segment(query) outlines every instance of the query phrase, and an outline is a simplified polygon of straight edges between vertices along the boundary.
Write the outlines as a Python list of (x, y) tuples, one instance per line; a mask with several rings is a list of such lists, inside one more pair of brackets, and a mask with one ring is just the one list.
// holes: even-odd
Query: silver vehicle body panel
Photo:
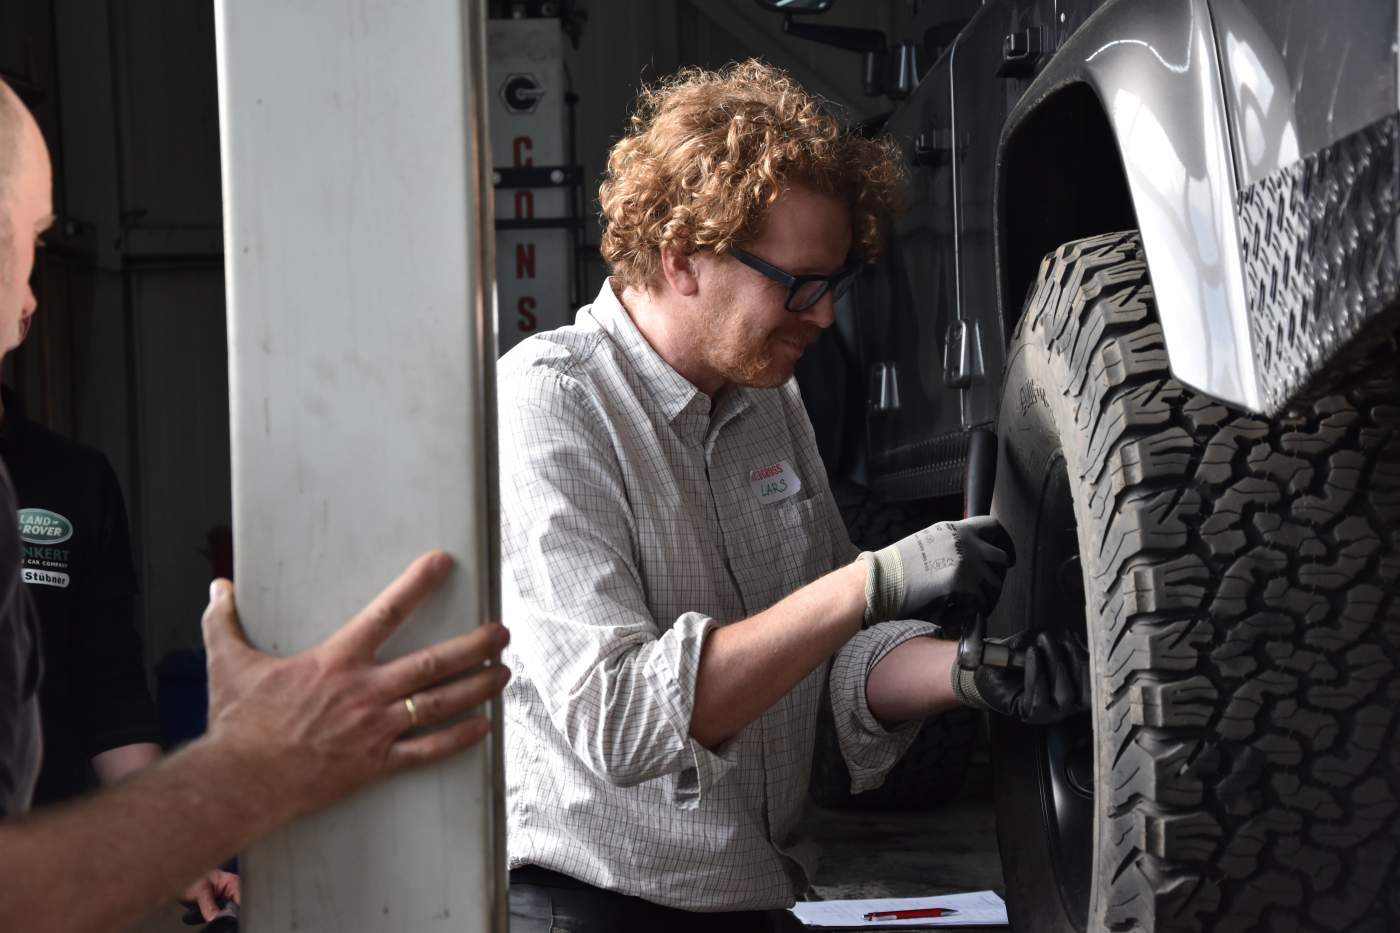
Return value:
[(1212, 0), (1211, 5), (1225, 82), (1225, 100), (1235, 145), (1237, 178), (1244, 189), (1295, 163), (1304, 156), (1329, 147), (1394, 112), (1397, 106), (1396, 62), (1397, 6), (1394, 0), (1337, 3), (1297, 2), (1290, 0)]
[(1323, 389), (1357, 363), (1374, 344), (1395, 331), (1400, 280), (1400, 129), (1397, 119), (1397, 6), (1394, 0), (1371, 0), (1337, 4), (1289, 2), (1285, 0), (1213, 0), (1212, 7), (1220, 52), (1240, 191), (1234, 207), (1239, 221), (1247, 313), (1264, 410), (1273, 414), (1307, 392)]
[(1101, 5), (1063, 44), (1011, 113), (1003, 132), (1003, 143), (1039, 103), (1073, 82), (1087, 84), (1098, 97), (1115, 134), (1143, 241), (1173, 372), (1182, 381), (1217, 398), (1257, 411), (1263, 406), (1246, 307), (1235, 204), (1237, 190), (1222, 78), (1207, 0), (1118, 0)]
[[(894, 222), (889, 247), (862, 284), (855, 332), (862, 385), (900, 389), (866, 412), (868, 466), (875, 488), (890, 499), (940, 495), (960, 485), (966, 432), (996, 418), (1005, 352), (1039, 258), (1072, 239), (1134, 226), (1141, 232), (1172, 371), (1181, 381), (1216, 399), (1271, 415), (1355, 366), (1362, 354), (1395, 331), (1400, 305), (1400, 60), (1396, 51), (1398, 0), (1361, 0), (1340, 4), (1286, 0), (991, 0), (965, 8), (948, 2), (929, 5), (912, 34), (926, 35), (967, 17), (910, 94), (880, 127), (901, 146), (912, 170), (912, 207)], [(1046, 52), (1030, 69), (1002, 69), (1005, 41), (1031, 31), (1040, 33)]]
[(1276, 413), (1301, 392), (1324, 381), (1337, 353), (1365, 344), (1361, 334), (1386, 332), (1380, 316), (1400, 291), (1396, 223), (1397, 92), (1397, 5), (1391, 0), (1333, 4), (1262, 0), (1114, 0), (1062, 6), (1086, 17), (1063, 41), (1011, 113), (1002, 132), (1003, 147), (1039, 105), (1072, 83), (1091, 87), (1112, 126), (1143, 240), (1173, 372), (1182, 381), (1216, 398), (1259, 412)]

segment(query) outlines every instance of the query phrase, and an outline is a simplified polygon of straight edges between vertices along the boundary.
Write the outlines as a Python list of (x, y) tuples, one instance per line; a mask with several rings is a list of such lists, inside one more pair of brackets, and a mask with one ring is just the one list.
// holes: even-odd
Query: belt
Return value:
[(595, 886), (561, 873), (534, 865), (524, 865), (508, 871), (510, 884), (525, 884), (564, 889), (603, 891)]

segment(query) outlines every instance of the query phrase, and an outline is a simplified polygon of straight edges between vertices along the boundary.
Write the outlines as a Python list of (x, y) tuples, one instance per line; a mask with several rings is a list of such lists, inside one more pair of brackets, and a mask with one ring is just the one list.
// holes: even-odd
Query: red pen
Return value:
[(932, 907), (925, 908), (864, 913), (864, 921), (870, 921), (933, 918), (955, 915), (957, 910), (949, 908)]

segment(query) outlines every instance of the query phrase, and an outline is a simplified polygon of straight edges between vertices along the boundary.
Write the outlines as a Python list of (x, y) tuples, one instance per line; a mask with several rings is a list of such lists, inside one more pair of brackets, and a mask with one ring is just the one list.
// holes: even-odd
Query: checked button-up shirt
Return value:
[(653, 352), (607, 284), (573, 325), (527, 339), (501, 359), (498, 369), (504, 620), (513, 634), (506, 660), (515, 673), (505, 693), (510, 866), (536, 864), (600, 887), (691, 911), (785, 908), (807, 887), (812, 855), (795, 833), (808, 785), (818, 710), (829, 697), (841, 749), (857, 791), (877, 786), (916, 734), (913, 724), (889, 732), (870, 714), (865, 695), (867, 673), (892, 647), (936, 628), (921, 622), (890, 622), (857, 633), (834, 657), (721, 747), (709, 750), (688, 735), (703, 639), (715, 628), (751, 616), (854, 557), (794, 381), (775, 389), (726, 388), (711, 400)]

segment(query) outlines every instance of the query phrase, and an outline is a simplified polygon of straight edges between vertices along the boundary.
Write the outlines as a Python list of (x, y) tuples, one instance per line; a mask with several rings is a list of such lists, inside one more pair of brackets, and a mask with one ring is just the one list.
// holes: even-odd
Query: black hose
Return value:
[(965, 494), (965, 513), (967, 517), (990, 514), (996, 468), (996, 436), (989, 428), (976, 428), (970, 433), (967, 460)]

